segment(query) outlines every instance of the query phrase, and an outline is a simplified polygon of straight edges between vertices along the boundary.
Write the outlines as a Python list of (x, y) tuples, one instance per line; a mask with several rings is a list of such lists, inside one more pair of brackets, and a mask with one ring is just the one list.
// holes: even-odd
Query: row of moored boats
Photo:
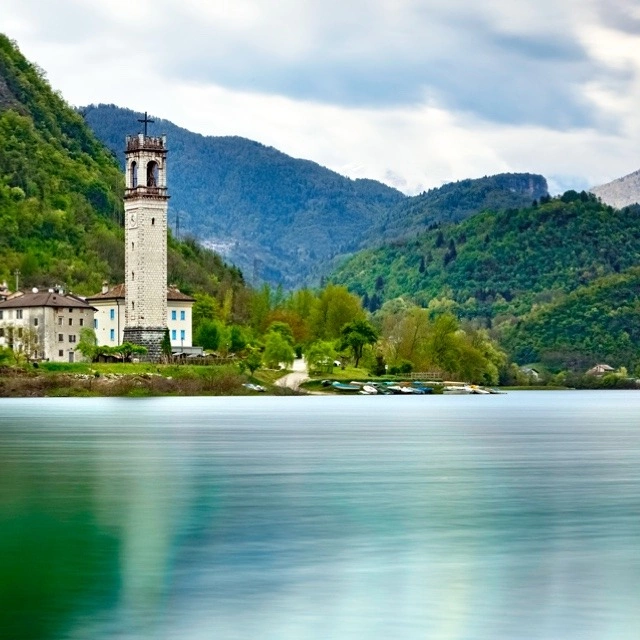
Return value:
[(340, 392), (367, 395), (424, 395), (434, 393), (434, 386), (442, 387), (442, 393), (446, 395), (482, 395), (496, 393), (501, 393), (495, 390), (483, 388), (477, 385), (462, 383), (431, 383), (419, 381), (405, 382), (388, 381), (384, 382), (367, 382), (353, 381), (346, 383), (342, 382), (323, 380), (324, 386), (330, 386), (335, 390)]

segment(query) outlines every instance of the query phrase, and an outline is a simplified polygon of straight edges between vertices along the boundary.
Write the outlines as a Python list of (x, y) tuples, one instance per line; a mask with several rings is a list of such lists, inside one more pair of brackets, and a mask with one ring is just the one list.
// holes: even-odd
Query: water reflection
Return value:
[(626, 392), (511, 395), (494, 397), (386, 398), (232, 398), (7, 400), (0, 407), (0, 597), (0, 636), (14, 638), (254, 638), (540, 638), (633, 638), (640, 626), (635, 600), (640, 586), (640, 527), (636, 513), (640, 504), (640, 434), (637, 421), (640, 396)]

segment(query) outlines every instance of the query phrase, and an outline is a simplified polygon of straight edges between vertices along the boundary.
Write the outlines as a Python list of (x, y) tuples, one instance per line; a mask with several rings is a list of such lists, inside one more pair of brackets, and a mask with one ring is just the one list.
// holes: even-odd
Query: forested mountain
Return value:
[[(334, 257), (361, 248), (364, 230), (381, 223), (390, 207), (406, 198), (401, 192), (371, 180), (351, 180), (310, 161), (294, 159), (270, 147), (239, 137), (207, 137), (187, 131), (165, 120), (157, 119), (152, 131), (168, 135), (169, 163), (170, 221), (174, 230), (178, 216), (180, 230), (218, 247), (251, 278), (255, 274), (257, 278), (290, 287), (308, 280), (318, 280)], [(100, 105), (83, 108), (86, 121), (123, 162), (122, 152), (125, 136), (139, 130), (138, 113), (112, 106)]]
[[(407, 296), (435, 311), (446, 308), (460, 316), (494, 328), (499, 336), (533, 310), (554, 302), (561, 302), (566, 295), (605, 276), (619, 273), (638, 265), (640, 253), (640, 206), (617, 210), (599, 202), (595, 196), (585, 193), (568, 192), (559, 198), (543, 198), (542, 203), (524, 209), (482, 213), (457, 224), (443, 225), (411, 240), (360, 253), (341, 266), (330, 278), (362, 296), (371, 310), (377, 309), (384, 301), (401, 296)], [(521, 338), (528, 332), (524, 329), (511, 337), (509, 344), (513, 354), (525, 361), (545, 350), (547, 337), (528, 356)], [(598, 317), (581, 316), (585, 323)], [(555, 333), (553, 325), (546, 329), (551, 334)], [(612, 351), (603, 348), (603, 357)], [(606, 313), (616, 311), (612, 305)]]
[(469, 179), (447, 184), (403, 201), (391, 209), (382, 230), (387, 239), (407, 237), (426, 230), (436, 224), (446, 222), (456, 222), (482, 211), (498, 211), (510, 208), (525, 207), (549, 195), (546, 179), (542, 176), (528, 173), (518, 174), (505, 173), (478, 179)]
[[(99, 291), (103, 280), (122, 281), (124, 269), (124, 238), (121, 226), (124, 180), (116, 160), (107, 148), (98, 141), (79, 115), (48, 85), (41, 70), (28, 62), (9, 39), (0, 34), (0, 279), (13, 283), (14, 270), (19, 270), (21, 287), (63, 285), (79, 294), (90, 294)], [(243, 289), (242, 276), (237, 269), (227, 267), (218, 256), (191, 243), (179, 243), (169, 239), (169, 280), (187, 291), (201, 291), (223, 296), (226, 288)]]
[[(352, 180), (309, 161), (292, 158), (274, 149), (240, 137), (207, 137), (187, 131), (165, 120), (156, 119), (153, 132), (167, 133), (170, 152), (170, 219), (174, 229), (178, 218), (180, 230), (218, 247), (251, 278), (292, 287), (307, 283), (317, 283), (341, 257), (366, 247), (379, 245), (382, 241), (408, 235), (440, 221), (458, 220), (488, 208), (497, 209), (523, 206), (546, 194), (546, 182), (543, 177), (526, 174), (508, 174), (450, 184), (415, 197), (407, 197), (391, 188), (373, 180)], [(138, 130), (139, 114), (110, 105), (92, 106), (82, 109), (88, 123), (99, 137), (124, 161), (122, 150), (125, 136)]]
[(536, 307), (515, 325), (506, 328), (503, 337), (503, 342), (519, 362), (540, 362), (552, 369), (574, 369), (584, 371), (597, 362), (605, 362), (613, 367), (626, 366), (631, 371), (637, 370), (640, 364), (640, 267), (635, 267), (619, 274), (613, 274), (596, 280), (591, 284), (581, 287), (549, 304)]

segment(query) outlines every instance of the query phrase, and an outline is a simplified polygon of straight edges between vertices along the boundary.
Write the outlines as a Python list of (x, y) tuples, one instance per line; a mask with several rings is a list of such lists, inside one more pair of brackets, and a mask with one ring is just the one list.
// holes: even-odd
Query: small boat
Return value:
[(372, 385), (368, 384), (364, 384), (362, 388), (362, 392), (367, 395), (377, 395), (378, 391), (376, 387)]
[(337, 381), (334, 381), (331, 386), (337, 391), (346, 392), (357, 392), (361, 390), (361, 386), (359, 385), (348, 383), (341, 383)]

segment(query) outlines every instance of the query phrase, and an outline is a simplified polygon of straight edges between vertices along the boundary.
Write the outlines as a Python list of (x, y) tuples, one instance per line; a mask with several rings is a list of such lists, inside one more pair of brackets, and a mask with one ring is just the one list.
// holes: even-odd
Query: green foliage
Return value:
[(567, 369), (582, 372), (600, 362), (605, 362), (613, 367), (625, 366), (634, 371), (640, 362), (640, 268), (635, 267), (619, 274), (614, 274), (599, 279), (549, 303), (537, 306), (517, 324), (505, 328), (503, 337), (504, 343), (519, 363), (543, 362), (553, 370)]
[(359, 298), (349, 293), (345, 287), (333, 285), (329, 285), (321, 291), (311, 310), (309, 320), (313, 337), (317, 339), (337, 339), (344, 325), (355, 320), (363, 319), (364, 315)]
[(165, 329), (163, 337), (161, 344), (161, 350), (164, 357), (167, 358), (171, 357), (172, 353), (172, 348), (169, 330), (170, 329), (166, 328)]
[(96, 357), (98, 353), (98, 348), (96, 334), (94, 329), (85, 327), (80, 330), (80, 338), (75, 349), (79, 352), (89, 361), (93, 361)]
[(341, 349), (349, 348), (352, 352), (355, 360), (354, 366), (358, 367), (365, 346), (375, 344), (378, 338), (378, 334), (374, 327), (366, 320), (355, 320), (344, 325), (341, 331)]
[(262, 356), (258, 349), (254, 348), (250, 348), (248, 353), (244, 360), (245, 365), (249, 370), (252, 376), (261, 366), (262, 364)]
[(281, 362), (287, 365), (291, 365), (295, 358), (295, 353), (290, 343), (278, 332), (272, 332), (267, 334), (265, 341), (265, 347), (263, 355), (263, 361), (268, 368), (277, 368)]
[[(593, 195), (581, 193), (541, 201), (540, 205), (524, 209), (482, 213), (457, 224), (434, 229), (413, 240), (358, 254), (340, 268), (332, 278), (360, 296), (382, 295), (386, 300), (405, 295), (428, 309), (432, 317), (447, 312), (494, 330), (520, 362), (532, 362), (554, 352), (561, 352), (559, 360), (566, 363), (600, 354), (621, 363), (637, 357), (634, 340), (625, 338), (623, 328), (608, 332), (602, 329), (576, 350), (571, 346), (573, 338), (551, 319), (544, 330), (535, 329), (541, 339), (525, 340), (525, 334), (532, 325), (526, 324), (514, 335), (511, 326), (550, 305), (562, 302), (568, 294), (603, 278), (621, 275), (636, 264), (640, 249), (640, 207), (631, 207), (618, 211), (602, 204)], [(618, 306), (611, 296), (599, 313), (590, 312), (595, 327)], [(420, 256), (430, 255), (432, 259), (426, 260), (424, 273), (419, 273)], [(384, 288), (378, 291), (376, 284), (379, 274), (384, 274)], [(579, 339), (586, 330), (583, 323), (574, 335)], [(634, 331), (635, 322), (627, 315), (629, 330)], [(579, 314), (586, 317), (586, 309)]]
[(216, 351), (220, 345), (221, 337), (221, 327), (219, 323), (213, 320), (201, 320), (194, 335), (194, 344), (201, 346), (203, 349), (211, 351)]
[(325, 341), (317, 341), (308, 346), (305, 357), (309, 371), (316, 374), (332, 372), (337, 354), (332, 343)]
[(289, 344), (293, 346), (295, 341), (291, 327), (287, 323), (279, 321), (274, 321), (268, 326), (267, 333), (274, 331), (281, 334), (285, 338)]

